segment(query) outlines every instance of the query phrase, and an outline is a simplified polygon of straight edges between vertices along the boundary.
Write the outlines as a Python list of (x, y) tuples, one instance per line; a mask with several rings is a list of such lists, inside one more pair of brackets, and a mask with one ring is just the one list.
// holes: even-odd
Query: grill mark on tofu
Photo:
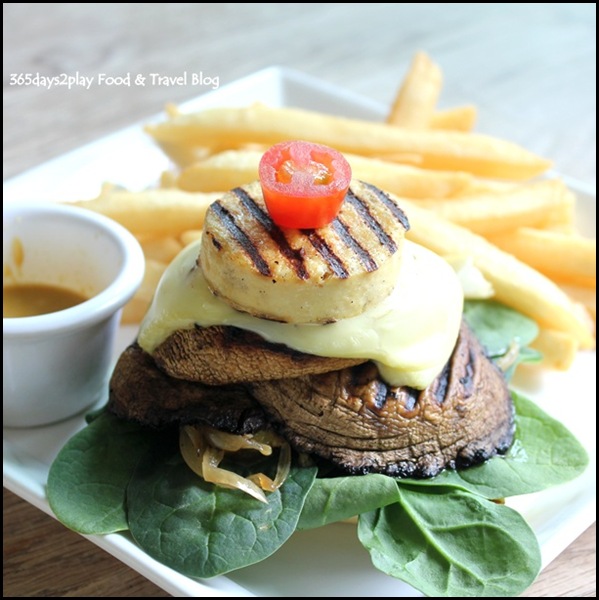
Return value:
[(356, 254), (367, 272), (374, 272), (378, 267), (376, 262), (368, 251), (354, 238), (346, 224), (337, 217), (332, 223), (333, 228), (339, 237), (344, 243), (348, 247)]
[(341, 279), (346, 279), (349, 277), (349, 273), (342, 260), (338, 257), (327, 243), (326, 240), (313, 229), (300, 230), (308, 239), (312, 245), (331, 269), (335, 275)]
[[(400, 240), (408, 224), (406, 216), (389, 195), (368, 184), (356, 180), (346, 194), (345, 201), (338, 216), (326, 228), (285, 231), (273, 221), (264, 205), (260, 188), (254, 185), (237, 187), (213, 205), (213, 214), (223, 228), (223, 236), (239, 247), (253, 267), (255, 273), (273, 280), (280, 276), (287, 278), (294, 276), (300, 281), (311, 281), (314, 267), (323, 279), (331, 276), (341, 280), (349, 280), (353, 274), (376, 272), (387, 259), (398, 251)], [(212, 241), (216, 248), (224, 240), (211, 235)]]
[(235, 221), (234, 217), (218, 200), (212, 204), (212, 209), (219, 219), (227, 231), (231, 236), (241, 247), (250, 259), (259, 273), (265, 276), (272, 276), (270, 268), (268, 264), (264, 259), (257, 248), (249, 237), (239, 226)]
[(304, 263), (303, 256), (298, 250), (294, 250), (281, 230), (274, 223), (270, 217), (243, 188), (238, 187), (232, 191), (246, 209), (262, 226), (276, 245), (280, 252), (292, 267), (296, 275), (300, 279), (305, 280), (309, 279), (309, 274)]
[(397, 245), (390, 235), (386, 232), (384, 228), (377, 220), (370, 210), (366, 203), (350, 189), (347, 193), (345, 201), (350, 204), (361, 218), (365, 224), (376, 236), (382, 245), (392, 254), (397, 251)]
[(407, 216), (399, 206), (384, 192), (375, 186), (369, 183), (363, 182), (364, 186), (376, 196), (389, 210), (399, 221), (407, 232), (410, 228), (410, 225)]

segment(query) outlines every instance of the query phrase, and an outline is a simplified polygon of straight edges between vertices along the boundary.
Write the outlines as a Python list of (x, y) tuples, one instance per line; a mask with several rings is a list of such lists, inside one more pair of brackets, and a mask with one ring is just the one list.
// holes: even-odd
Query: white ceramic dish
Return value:
[(113, 348), (122, 308), (133, 296), (143, 279), (145, 264), (143, 252), (135, 237), (118, 223), (92, 211), (63, 204), (10, 202), (5, 204), (3, 212), (3, 262), (5, 287), (25, 283), (58, 284), (80, 292), (87, 300), (67, 309), (39, 315), (3, 319), (3, 425), (28, 427), (49, 424), (81, 412), (104, 396), (113, 357)]
[[(368, 554), (359, 544), (354, 527), (340, 524), (297, 534), (272, 557), (254, 566), (208, 580), (194, 580), (181, 575), (149, 558), (126, 535), (90, 536), (90, 540), (130, 566), (174, 596), (187, 597), (277, 596), (282, 597), (377, 597), (422, 596), (409, 586), (372, 568)], [(509, 503), (519, 510), (533, 527), (540, 541), (544, 567), (552, 560), (595, 520), (595, 462), (596, 428), (595, 424), (596, 366), (594, 352), (580, 355), (568, 373), (546, 373), (537, 380), (518, 378), (516, 385), (549, 413), (563, 421), (588, 449), (592, 463), (584, 474), (574, 481), (548, 491), (512, 499)], [(109, 181), (140, 189), (155, 182), (158, 174), (168, 166), (168, 161), (143, 133), (139, 123), (30, 171), (4, 183), (4, 198), (14, 201), (36, 198), (49, 201), (81, 199), (95, 196), (102, 182)], [(350, 116), (380, 119), (385, 111), (379, 104), (290, 70), (274, 67), (257, 73), (181, 106), (186, 110), (218, 105), (243, 105), (256, 101), (278, 106), (297, 106)], [(67, 439), (85, 424), (80, 416), (55, 425), (39, 428), (3, 431), (4, 469), (4, 486), (50, 515), (44, 490), (49, 465)], [(567, 181), (578, 196), (578, 218), (584, 232), (594, 237), (595, 209), (595, 190), (573, 181)], [(115, 358), (135, 336), (136, 328), (122, 327), (119, 332)]]

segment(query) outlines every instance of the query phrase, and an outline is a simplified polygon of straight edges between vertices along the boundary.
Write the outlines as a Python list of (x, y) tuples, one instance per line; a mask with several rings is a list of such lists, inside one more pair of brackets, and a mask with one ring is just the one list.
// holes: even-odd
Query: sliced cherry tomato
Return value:
[(335, 218), (347, 193), (351, 179), (351, 167), (341, 153), (327, 146), (303, 141), (287, 141), (272, 146), (262, 157), (259, 167), (259, 176), (267, 209), (272, 219), (277, 225), (288, 228), (317, 228), (325, 226)]

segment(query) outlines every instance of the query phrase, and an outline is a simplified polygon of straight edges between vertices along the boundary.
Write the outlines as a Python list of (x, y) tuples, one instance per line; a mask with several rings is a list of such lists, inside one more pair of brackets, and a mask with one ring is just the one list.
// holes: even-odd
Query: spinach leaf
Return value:
[(516, 412), (516, 433), (511, 447), (505, 456), (497, 456), (480, 465), (466, 469), (452, 471), (446, 470), (430, 480), (404, 480), (411, 485), (426, 486), (448, 485), (466, 489), (489, 498), (501, 498), (539, 491), (570, 480), (581, 474), (588, 466), (588, 456), (586, 451), (577, 439), (564, 425), (547, 414), (533, 402), (512, 391)]
[(298, 523), (297, 529), (309, 529), (319, 527), (334, 522), (350, 518), (361, 513), (368, 512), (394, 502), (398, 500), (397, 486), (394, 479), (384, 475), (375, 474), (360, 476), (351, 476), (327, 478), (317, 478), (309, 492)]
[(401, 486), (399, 502), (360, 516), (358, 528), (358, 537), (371, 556), (374, 566), (385, 573), (405, 581), (428, 596), (487, 597), (515, 596), (522, 592), (534, 581), (541, 567), (540, 550), (534, 533), (518, 513), (506, 506), (497, 504), (459, 489), (438, 487), (425, 490)]
[[(464, 317), (491, 358), (496, 358), (504, 355), (514, 340), (522, 347), (527, 346), (538, 336), (538, 326), (533, 320), (506, 306), (495, 301), (485, 300), (469, 300), (464, 303)], [(538, 357), (538, 353), (529, 350), (527, 354), (529, 358)]]
[(108, 413), (101, 413), (90, 424), (71, 438), (61, 450), (50, 468), (46, 490), (50, 506), (59, 520), (68, 527), (84, 534), (105, 534), (128, 529), (125, 506), (126, 486), (137, 462), (158, 434), (143, 429), (138, 425), (121, 420)]
[(182, 459), (177, 446), (172, 443), (170, 447), (155, 448), (141, 460), (128, 486), (127, 497), (129, 526), (135, 540), (150, 556), (185, 575), (197, 577), (211, 577), (259, 562), (274, 553), (294, 532), (303, 504), (316, 475), (316, 468), (292, 468), (287, 479), (280, 489), (267, 495), (268, 503), (263, 503), (239, 491), (216, 486), (204, 481), (192, 472)]

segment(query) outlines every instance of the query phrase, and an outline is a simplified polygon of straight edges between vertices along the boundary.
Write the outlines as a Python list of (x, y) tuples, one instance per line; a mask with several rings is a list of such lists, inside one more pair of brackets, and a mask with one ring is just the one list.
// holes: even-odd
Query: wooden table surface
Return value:
[[(441, 107), (472, 103), (479, 107), (478, 131), (509, 139), (553, 160), (557, 170), (590, 184), (596, 183), (596, 90), (595, 33), (596, 11), (595, 4), (314, 4), (4, 4), (4, 175), (5, 179), (58, 155), (161, 111), (167, 102), (180, 102), (211, 90), (209, 86), (108, 86), (99, 84), (99, 75), (148, 74), (177, 75), (185, 71), (218, 77), (220, 86), (272, 64), (288, 66), (389, 105), (415, 51), (424, 49), (444, 70)], [(6, 490), (4, 494), (4, 596), (164, 596), (168, 594), (98, 548)], [(548, 567), (524, 596), (537, 597), (596, 596), (594, 524)], [(50, 76), (79, 74), (94, 77), (89, 89), (18, 84), (10, 75), (28, 74)]]

